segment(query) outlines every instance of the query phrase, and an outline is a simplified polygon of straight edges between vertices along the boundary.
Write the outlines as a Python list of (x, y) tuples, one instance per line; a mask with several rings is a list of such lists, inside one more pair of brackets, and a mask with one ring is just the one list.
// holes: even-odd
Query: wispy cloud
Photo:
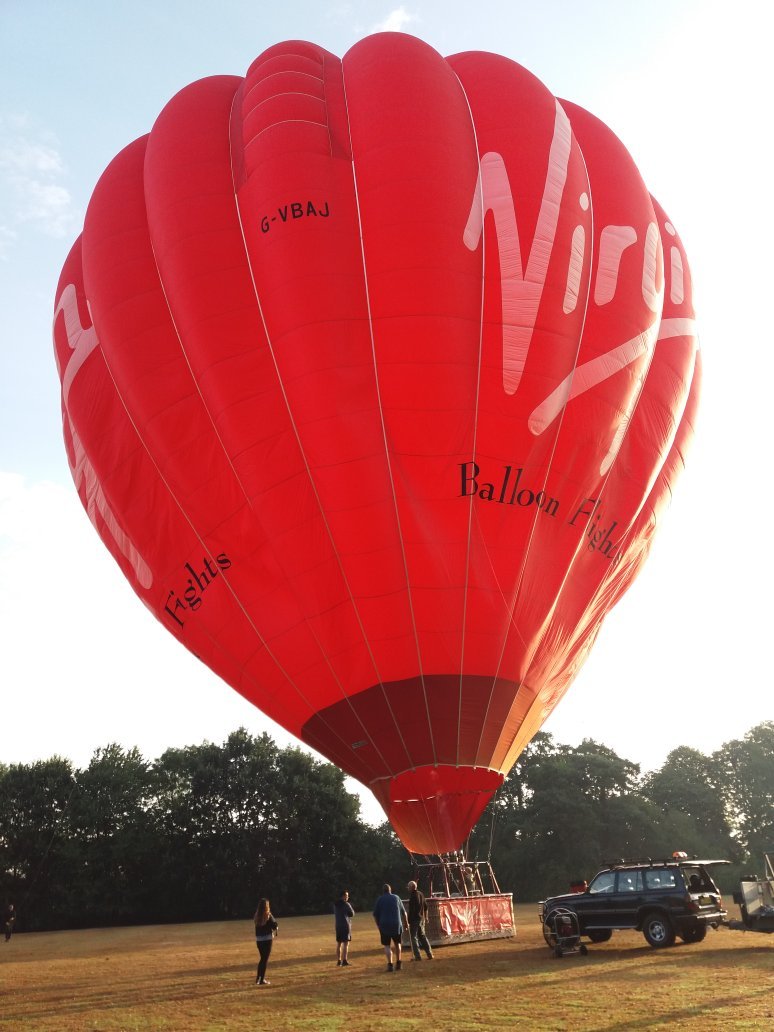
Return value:
[(28, 176), (33, 175), (49, 175), (62, 173), (64, 169), (61, 157), (52, 147), (26, 139), (18, 135), (9, 141), (4, 140), (0, 148), (0, 167), (20, 175)]
[(62, 237), (73, 231), (77, 220), (70, 193), (65, 184), (67, 170), (57, 149), (41, 132), (35, 130), (23, 115), (0, 116), (0, 226), (0, 259), (7, 259), (14, 243), (18, 238), (18, 227), (26, 224), (49, 236)]
[(410, 24), (419, 21), (419, 16), (406, 10), (405, 6), (401, 6), (393, 10), (388, 14), (384, 20), (374, 26), (372, 31), (376, 32), (385, 31), (393, 31), (402, 32)]

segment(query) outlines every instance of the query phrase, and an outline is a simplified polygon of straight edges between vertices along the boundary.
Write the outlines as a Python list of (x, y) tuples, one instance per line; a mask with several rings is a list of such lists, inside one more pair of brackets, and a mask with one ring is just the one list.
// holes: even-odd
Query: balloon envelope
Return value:
[(260, 709), (374, 791), (407, 848), (434, 854), (458, 848), (516, 758), (565, 692), (596, 638), (601, 622), (641, 567), (691, 436), (698, 391), (698, 362), (687, 260), (681, 242), (615, 135), (588, 113), (556, 98), (524, 68), (496, 54), (465, 53), (447, 59), (409, 35), (380, 34), (361, 41), (342, 60), (307, 42), (282, 43), (261, 54), (244, 77), (210, 77), (185, 88), (164, 107), (151, 132), (119, 153), (100, 179), (57, 288), (53, 337), (62, 383), (64, 437), (75, 484), (91, 520), (137, 594), (171, 634)]

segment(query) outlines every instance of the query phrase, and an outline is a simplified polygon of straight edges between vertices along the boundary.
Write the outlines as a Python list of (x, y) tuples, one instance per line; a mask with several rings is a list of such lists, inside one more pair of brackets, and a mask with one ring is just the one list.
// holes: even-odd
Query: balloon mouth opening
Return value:
[(428, 855), (438, 855), (460, 848), (492, 796), (502, 783), (505, 776), (498, 771), (486, 768), (445, 765), (427, 765), (409, 770), (389, 779), (380, 779), (371, 783), (370, 787), (385, 811), (396, 833), (410, 852)]

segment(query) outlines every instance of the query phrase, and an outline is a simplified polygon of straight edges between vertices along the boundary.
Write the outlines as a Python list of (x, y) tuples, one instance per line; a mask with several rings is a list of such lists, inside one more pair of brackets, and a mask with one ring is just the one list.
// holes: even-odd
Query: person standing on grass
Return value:
[(12, 935), (16, 917), (16, 913), (14, 904), (8, 904), (4, 911), (3, 917), (5, 937), (5, 941), (9, 942)]
[(420, 948), (425, 951), (428, 959), (434, 959), (432, 950), (426, 935), (425, 924), (427, 918), (428, 908), (425, 896), (418, 888), (416, 881), (411, 880), (406, 887), (409, 893), (408, 904), (408, 921), (413, 960), (421, 961)]
[(254, 918), (256, 943), (260, 958), (257, 969), (256, 980), (257, 985), (265, 986), (271, 984), (265, 977), (274, 937), (278, 934), (278, 924), (271, 913), (269, 899), (261, 898), (258, 903)]
[[(403, 929), (408, 929), (407, 915), (402, 901), (398, 895), (393, 893), (390, 885), (384, 883), (382, 895), (377, 898), (373, 913), (374, 919), (380, 933), (380, 940), (386, 955), (388, 972), (401, 970), (401, 942)], [(395, 960), (393, 965), (393, 949)]]
[(352, 918), (355, 912), (349, 901), (349, 894), (347, 890), (343, 890), (340, 894), (338, 899), (334, 902), (335, 929), (337, 948), (337, 966), (349, 966), (348, 955), (349, 944), (351, 937)]

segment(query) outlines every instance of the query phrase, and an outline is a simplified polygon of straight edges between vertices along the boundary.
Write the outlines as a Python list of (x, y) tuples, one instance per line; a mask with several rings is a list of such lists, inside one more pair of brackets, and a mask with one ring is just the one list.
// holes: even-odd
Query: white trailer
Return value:
[(774, 933), (774, 854), (767, 852), (764, 856), (764, 877), (753, 876), (741, 878), (739, 891), (734, 892), (733, 898), (740, 908), (742, 921), (727, 921), (727, 926), (732, 929)]

